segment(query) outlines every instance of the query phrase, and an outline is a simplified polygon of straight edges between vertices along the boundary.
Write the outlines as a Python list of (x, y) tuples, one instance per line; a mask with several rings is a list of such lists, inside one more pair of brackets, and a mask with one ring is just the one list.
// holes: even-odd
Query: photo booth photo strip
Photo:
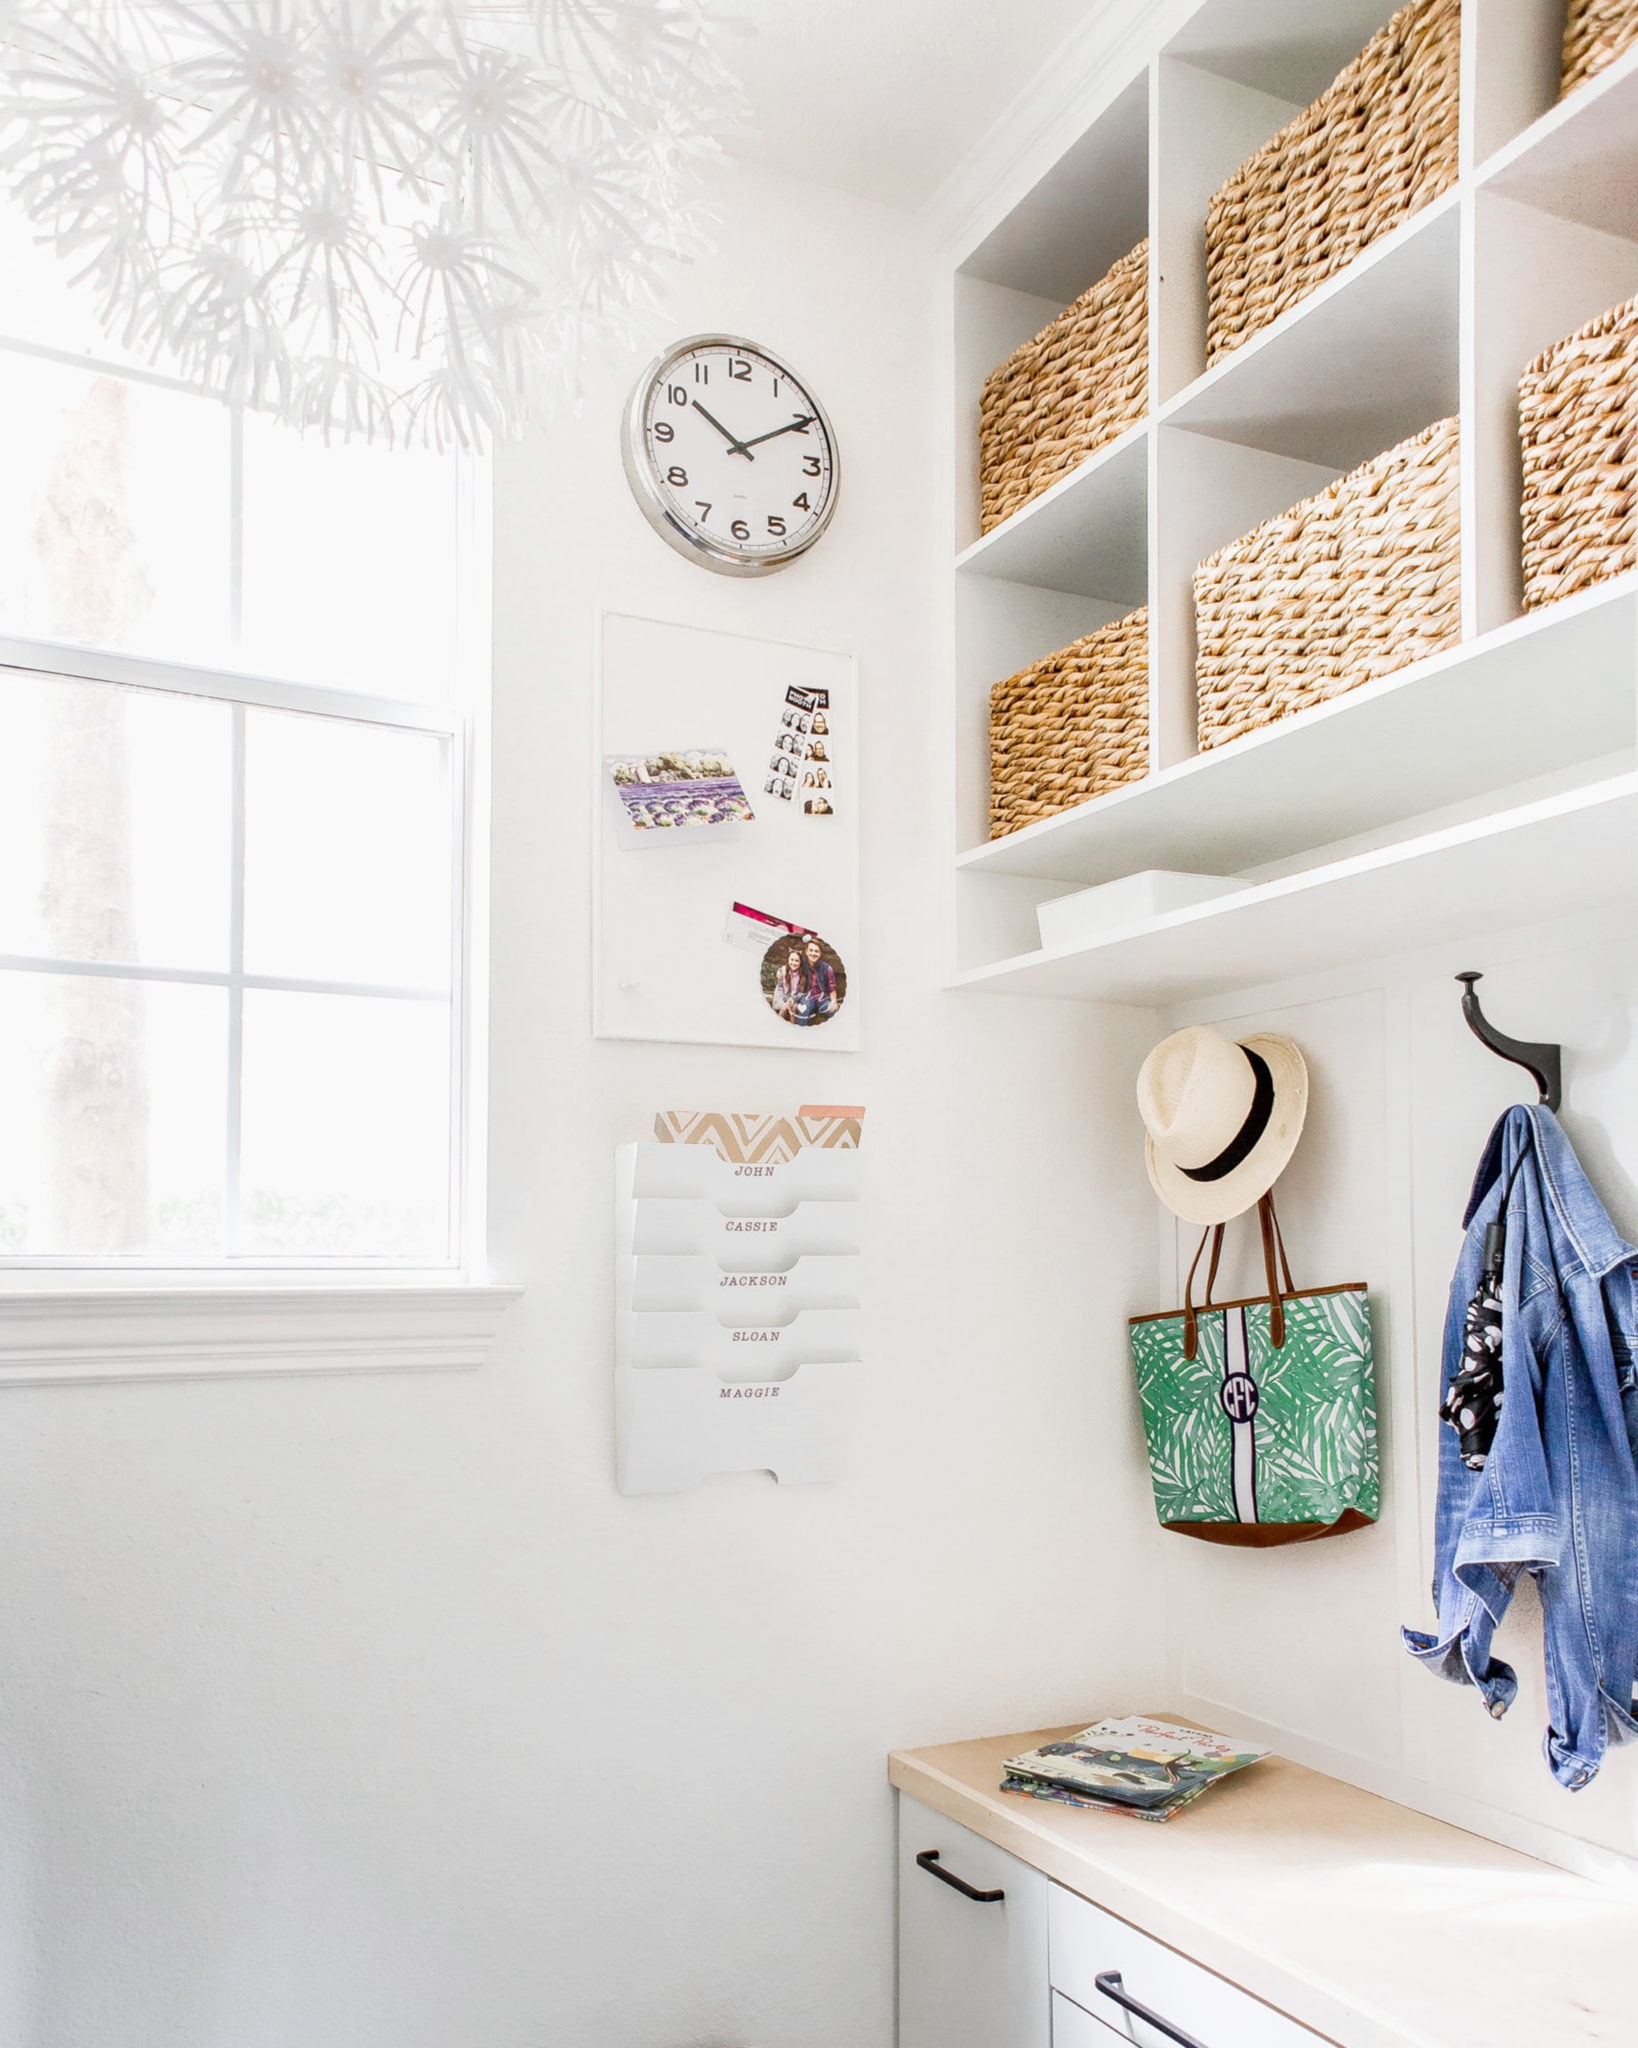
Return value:
[(787, 688), (779, 727), (774, 741), (767, 792), (792, 805), (805, 817), (835, 816), (835, 793), (831, 772), (833, 757), (832, 708), (828, 688), (792, 685)]
[(623, 849), (645, 849), (657, 845), (699, 843), (707, 839), (736, 834), (741, 827), (755, 822), (755, 813), (725, 748), (708, 747), (605, 756), (605, 767), (615, 806), (617, 836)]

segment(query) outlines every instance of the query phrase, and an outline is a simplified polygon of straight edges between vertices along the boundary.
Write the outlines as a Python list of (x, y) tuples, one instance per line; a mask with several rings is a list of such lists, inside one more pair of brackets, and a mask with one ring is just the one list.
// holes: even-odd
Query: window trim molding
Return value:
[(509, 1285), (467, 1282), (454, 1284), (109, 1288), (101, 1285), (0, 1294), (0, 1388), (327, 1374), (472, 1371), (484, 1365), (503, 1321), (523, 1289)]

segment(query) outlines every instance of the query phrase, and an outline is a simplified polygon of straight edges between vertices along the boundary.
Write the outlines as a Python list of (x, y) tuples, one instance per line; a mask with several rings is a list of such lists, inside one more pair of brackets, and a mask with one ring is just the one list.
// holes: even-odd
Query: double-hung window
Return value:
[(460, 1269), (473, 1252), (466, 1240), (469, 851), (473, 728), (485, 666), (486, 556), (481, 465), (464, 457), (315, 442), (254, 413), (197, 395), (109, 346), (46, 255), (9, 219), (0, 230), (0, 1258), (17, 1269)]

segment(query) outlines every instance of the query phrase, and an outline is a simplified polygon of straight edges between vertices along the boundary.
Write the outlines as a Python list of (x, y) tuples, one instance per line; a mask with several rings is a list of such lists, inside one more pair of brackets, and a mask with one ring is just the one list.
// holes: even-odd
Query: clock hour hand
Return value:
[(800, 415), (785, 426), (751, 438), (748, 442), (741, 444), (746, 451), (763, 442), (790, 432), (804, 430), (813, 423), (818, 415)]
[(694, 409), (698, 410), (729, 444), (728, 452), (742, 454), (750, 461), (756, 459), (750, 454), (750, 445), (735, 438), (717, 418), (695, 398), (692, 402)]

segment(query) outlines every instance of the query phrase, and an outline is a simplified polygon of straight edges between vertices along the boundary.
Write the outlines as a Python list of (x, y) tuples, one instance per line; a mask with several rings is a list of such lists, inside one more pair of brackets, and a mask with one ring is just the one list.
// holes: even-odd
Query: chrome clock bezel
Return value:
[[(826, 409), (805, 378), (772, 350), (743, 336), (712, 332), (687, 336), (656, 357), (637, 380), (626, 409), (622, 439), (622, 458), (628, 482), (644, 517), (669, 545), (693, 562), (721, 574), (751, 577), (775, 573), (806, 554), (827, 530), (834, 515), (840, 492), (840, 455), (835, 432)], [(825, 506), (811, 532), (779, 552), (748, 561), (731, 544), (697, 532), (676, 516), (652, 467), (644, 433), (648, 397), (676, 363), (705, 346), (748, 352), (786, 376), (803, 392), (823, 431), (830, 459), (830, 487)]]

